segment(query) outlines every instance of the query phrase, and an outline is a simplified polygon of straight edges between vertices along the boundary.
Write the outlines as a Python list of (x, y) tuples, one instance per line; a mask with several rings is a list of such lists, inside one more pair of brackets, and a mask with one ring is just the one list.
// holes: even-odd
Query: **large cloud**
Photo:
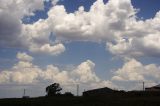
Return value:
[[(41, 68), (37, 66), (32, 63), (33, 58), (25, 53), (18, 53), (17, 56), (18, 60), (19, 59), (18, 63), (14, 65), (11, 69), (7, 70), (1, 70), (0, 75), (0, 84), (11, 84), (22, 85), (27, 84), (25, 85), (34, 84), (52, 83), (56, 82), (60, 83), (62, 85), (66, 85), (71, 84), (69, 85), (80, 84), (85, 84), (87, 88), (94, 88), (107, 86), (110, 87), (116, 87), (113, 83), (107, 80), (102, 80), (95, 74), (94, 69), (95, 65), (92, 61), (88, 60), (84, 62), (83, 62), (79, 65), (74, 67), (74, 69), (70, 70), (63, 70), (53, 65), (47, 65), (45, 69), (41, 69)], [(72, 89), (73, 91), (73, 88)]]
[[(56, 5), (49, 10), (47, 19), (43, 20), (42, 19), (32, 24), (28, 25), (23, 25), (23, 36), (26, 37), (28, 45), (35, 45), (39, 48), (40, 48), (50, 41), (51, 42), (49, 38), (51, 32), (54, 32), (56, 37), (56, 41), (60, 42), (67, 41), (86, 41), (103, 42), (114, 41), (122, 35), (125, 29), (128, 18), (135, 14), (135, 10), (132, 6), (130, 0), (125, 0), (116, 2), (112, 0), (111, 0), (106, 4), (104, 4), (103, 0), (97, 0), (91, 7), (89, 11), (88, 12), (84, 11), (84, 7), (79, 7), (78, 11), (77, 11), (73, 13), (67, 13), (63, 5)], [(30, 51), (32, 48), (32, 46), (29, 46)]]
[[(65, 49), (64, 45), (60, 43), (56, 44), (51, 44), (50, 40), (49, 39), (50, 31), (46, 31), (50, 29), (49, 28), (47, 24), (44, 26), (40, 21), (36, 22), (38, 24), (30, 25), (23, 25), (22, 20), (25, 16), (29, 16), (34, 15), (34, 12), (38, 10), (42, 10), (44, 9), (44, 5), (43, 0), (11, 0), (9, 1), (4, 0), (0, 1), (0, 44), (0, 45), (4, 47), (24, 47), (32, 52), (42, 53), (54, 55), (57, 55), (64, 51)], [(55, 2), (54, 0), (52, 1)]]
[(28, 24), (29, 25), (24, 25), (23, 30), (23, 34), (22, 34), (23, 36), (26, 40), (25, 45), (29, 47), (27, 48), (32, 52), (37, 53), (41, 53), (53, 55), (57, 55), (65, 51), (65, 48), (63, 44), (62, 43), (50, 40), (50, 25), (46, 20), (42, 20), (42, 19), (40, 20), (35, 23), (30, 25)]
[(8, 1), (4, 0), (1, 0), (0, 3), (0, 10), (3, 11), (7, 12), (11, 14), (12, 14), (12, 16), (19, 18), (23, 18), (26, 14), (26, 16), (30, 15), (34, 15), (34, 12), (37, 10), (42, 10), (44, 8), (43, 1), (44, 0), (26, 0), (28, 1), (24, 0), (12, 0)]
[(52, 28), (53, 32), (55, 32), (57, 36), (57, 39), (77, 40), (88, 41), (93, 41), (97, 42), (102, 41), (112, 41), (118, 34), (123, 32), (125, 28), (126, 24), (126, 19), (127, 19), (135, 13), (135, 11), (131, 4), (131, 1), (129, 0), (124, 0), (116, 2), (113, 0), (108, 0), (110, 1), (106, 4), (103, 3), (103, 0), (97, 0), (91, 7), (89, 11), (87, 12), (85, 12), (83, 7), (79, 7), (78, 11), (77, 11), (73, 13), (67, 13), (64, 7), (65, 6), (54, 6), (53, 9), (52, 7), (48, 13), (48, 20), (51, 24), (52, 22)]
[(134, 59), (129, 59), (123, 66), (123, 67), (118, 69), (118, 70), (114, 72), (114, 77), (113, 75), (112, 80), (123, 81), (139, 81), (143, 82), (141, 81), (148, 82), (155, 82), (159, 81), (160, 75), (160, 66), (158, 66), (154, 64), (143, 65), (143, 64), (138, 61)]
[(57, 39), (62, 40), (67, 40), (74, 41), (72, 40), (81, 41), (107, 42), (107, 50), (116, 55), (126, 57), (126, 56), (130, 57), (143, 56), (145, 55), (150, 56), (159, 56), (159, 39), (160, 29), (159, 25), (160, 21), (160, 14), (158, 11), (154, 18), (149, 19), (145, 20), (137, 19), (136, 12), (137, 14), (137, 10), (133, 8), (132, 3), (131, 5), (131, 0), (116, 0), (118, 1), (113, 0), (109, 0), (108, 3), (104, 4), (102, 0), (97, 0), (91, 7), (89, 11), (88, 12), (84, 11), (83, 7), (79, 7), (78, 11), (77, 11), (73, 13), (67, 13), (64, 7), (65, 6), (53, 6), (48, 13), (48, 17), (47, 21), (49, 21), (51, 26), (51, 30), (56, 34)]
[[(159, 42), (160, 26), (159, 28), (160, 20), (160, 13), (158, 12), (154, 18), (149, 19), (145, 20), (137, 19), (136, 15), (137, 11), (132, 5), (130, 0), (109, 0), (105, 5), (103, 0), (98, 0), (91, 6), (89, 11), (84, 11), (84, 7), (80, 6), (78, 10), (73, 13), (67, 13), (65, 7), (61, 5), (55, 5), (48, 11), (48, 19), (41, 19), (36, 22), (32, 24), (22, 24), (21, 19), (25, 16), (33, 15), (35, 10), (42, 10), (44, 7), (43, 0), (33, 0), (35, 1), (30, 0), (24, 1), (26, 0), (12, 0), (8, 1), (2, 0), (0, 3), (1, 4), (0, 15), (0, 21), (2, 26), (0, 26), (1, 30), (0, 36), (1, 36), (0, 44), (7, 45), (8, 42), (10, 46), (11, 45), (16, 45), (20, 44), (28, 49), (33, 52), (37, 51), (44, 53), (43, 48), (51, 48), (45, 53), (52, 54), (58, 54), (62, 53), (65, 49), (56, 49), (61, 51), (54, 53), (52, 53), (54, 46), (57, 46), (57, 42), (61, 44), (65, 41), (87, 41), (102, 42), (106, 42), (106, 47), (109, 51), (115, 55), (132, 57), (135, 56), (141, 56), (145, 55), (152, 56), (159, 56), (160, 50), (159, 46)], [(54, 32), (56, 37), (56, 41), (52, 41), (50, 38), (50, 33)], [(56, 4), (57, 0), (52, 0), (52, 2)], [(9, 18), (3, 18), (8, 17)]]
[(22, 36), (23, 30), (22, 20), (25, 16), (29, 16), (34, 15), (34, 12), (38, 10), (43, 10), (44, 8), (43, 0), (11, 0), (7, 1), (5, 0), (1, 0), (0, 3), (0, 46), (7, 47), (25, 47), (29, 46), (24, 44), (26, 44), (26, 37)]
[[(61, 5), (56, 5), (49, 10), (48, 15), (48, 19), (39, 21), (29, 26), (24, 25), (24, 27), (29, 29), (29, 32), (34, 32), (30, 34), (35, 42), (40, 41), (42, 42), (42, 38), (47, 41), (49, 38), (49, 32), (55, 32), (56, 40), (61, 42), (66, 41), (84, 41), (103, 42), (107, 42), (107, 49), (112, 53), (119, 56), (129, 56), (127, 57), (138, 56), (146, 55), (153, 56), (157, 56), (159, 53), (159, 46), (157, 46), (159, 41), (155, 41), (155, 39), (158, 40), (159, 38), (160, 29), (158, 25), (160, 21), (159, 20), (159, 13), (152, 19), (148, 19), (144, 21), (139, 19), (137, 21), (137, 15), (136, 17), (137, 10), (133, 8), (132, 3), (131, 5), (131, 0), (120, 0), (122, 1), (109, 0), (106, 4), (101, 0), (97, 0), (91, 7), (89, 11), (84, 11), (84, 7), (80, 6), (78, 10), (73, 13), (67, 13), (65, 8)], [(39, 26), (45, 26), (43, 27), (34, 27), (38, 25)], [(147, 51), (153, 51), (151, 52), (145, 52)]]
[(109, 48), (110, 52), (116, 55), (133, 57), (138, 56), (145, 56), (143, 55), (152, 56), (159, 56), (160, 52), (160, 49), (158, 45), (159, 45), (160, 41), (159, 39), (160, 39), (159, 35), (160, 33), (160, 26), (159, 28), (160, 20), (160, 12), (158, 12), (153, 19), (148, 19), (144, 21), (140, 20), (139, 21), (135, 19), (128, 22), (127, 27), (128, 27), (124, 34), (126, 36), (120, 38), (115, 41), (117, 42), (111, 43), (107, 43), (107, 49)]
[[(63, 44), (66, 41), (77, 41), (106, 42), (106, 49), (109, 50), (112, 54), (124, 57), (146, 56), (159, 56), (160, 52), (160, 46), (159, 48), (160, 40), (160, 11), (153, 18), (144, 20), (138, 19), (136, 15), (137, 10), (133, 7), (130, 0), (109, 0), (105, 5), (103, 0), (98, 0), (91, 6), (89, 11), (84, 11), (84, 7), (80, 6), (78, 10), (72, 13), (68, 13), (63, 5), (56, 5), (51, 8), (48, 12), (48, 17), (45, 19), (41, 19), (31, 24), (25, 24), (21, 21), (25, 16), (29, 16), (34, 15), (34, 11), (38, 10), (42, 10), (44, 7), (43, 0), (9, 0), (11, 1), (4, 0), (0, 0), (0, 43), (3, 47), (10, 46), (14, 46), (18, 47), (20, 45), (28, 49), (29, 51), (37, 53), (42, 53), (54, 55), (57, 55), (65, 51), (65, 48)], [(53, 78), (54, 80), (58, 79), (62, 77), (61, 80), (69, 78), (69, 81), (75, 80), (74, 77), (69, 77), (73, 75), (77, 77), (76, 81), (85, 82), (86, 79), (92, 82), (99, 82), (100, 79), (97, 77), (93, 70), (94, 66), (94, 62), (88, 61), (84, 62), (78, 66), (70, 72), (61, 70), (54, 66), (50, 66), (54, 69), (57, 69), (58, 72), (57, 77), (52, 78), (56, 74), (51, 74), (52, 76), (47, 75), (47, 67), (44, 71), (31, 63), (32, 59), (28, 60), (28, 56), (25, 54), (17, 56), (21, 60), (11, 69), (16, 71), (1, 71), (1, 82), (9, 81), (18, 82), (23, 82), (24, 76), (20, 77), (18, 80), (14, 77), (14, 72), (16, 72), (21, 76), (21, 70), (25, 70), (24, 65), (30, 68), (33, 70), (27, 72), (35, 73), (29, 81), (29, 83), (38, 81), (40, 81), (36, 79), (42, 79)], [(142, 70), (147, 70), (148, 67), (158, 70), (159, 68), (153, 64), (144, 66), (136, 60), (132, 60), (125, 64), (123, 68), (118, 70), (113, 78), (113, 79), (130, 80), (146, 80), (148, 75), (147, 75), (142, 71), (126, 71), (129, 65), (134, 66), (130, 68), (134, 70), (138, 68)], [(55, 35), (55, 40), (51, 40), (51, 35), (52, 31)], [(129, 76), (122, 75), (128, 72)], [(157, 74), (155, 76), (151, 74), (155, 80)], [(41, 76), (37, 73), (42, 73), (43, 76)], [(87, 72), (87, 76), (82, 75)], [(55, 2), (58, 0), (53, 0), (51, 1)], [(154, 72), (158, 73), (158, 71)]]

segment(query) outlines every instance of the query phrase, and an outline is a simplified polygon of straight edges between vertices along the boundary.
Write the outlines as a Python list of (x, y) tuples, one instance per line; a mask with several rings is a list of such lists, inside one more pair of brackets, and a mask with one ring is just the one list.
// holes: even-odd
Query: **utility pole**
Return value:
[(143, 80), (142, 84), (143, 82), (143, 91), (145, 91), (145, 82)]
[(79, 96), (79, 84), (77, 84), (77, 96)]

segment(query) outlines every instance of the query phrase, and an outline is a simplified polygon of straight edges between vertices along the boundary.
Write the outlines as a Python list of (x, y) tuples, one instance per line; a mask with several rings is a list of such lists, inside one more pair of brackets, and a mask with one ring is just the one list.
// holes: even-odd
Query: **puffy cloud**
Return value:
[(23, 27), (23, 31), (22, 35), (26, 40), (26, 45), (31, 46), (33, 44), (40, 45), (40, 46), (45, 44), (48, 43), (49, 43), (50, 39), (49, 40), (50, 34), (50, 26), (47, 22), (46, 20), (41, 19), (39, 20), (33, 24), (27, 24), (25, 25), (24, 23)]
[(97, 0), (91, 7), (89, 11), (88, 12), (84, 11), (84, 7), (79, 7), (79, 8), (76, 12), (72, 13), (67, 13), (64, 7), (65, 6), (61, 6), (57, 5), (50, 9), (48, 13), (49, 18), (45, 21), (49, 21), (50, 25), (52, 26), (51, 29), (55, 34), (57, 39), (62, 40), (67, 40), (71, 41), (75, 40), (77, 41), (81, 41), (108, 42), (105, 44), (107, 44), (106, 48), (112, 53), (119, 56), (126, 56), (131, 57), (147, 55), (150, 56), (155, 56), (159, 55), (159, 47), (157, 42), (159, 42), (158, 39), (160, 31), (159, 28), (159, 13), (158, 11), (154, 18), (145, 20), (137, 19), (136, 13), (139, 12), (132, 6), (131, 0), (127, 0), (119, 1), (121, 0), (114, 1), (116, 0), (109, 0), (105, 5), (102, 0)]
[[(51, 0), (54, 6), (49, 10), (47, 19), (41, 19), (31, 24), (25, 24), (21, 21), (25, 16), (29, 16), (34, 15), (35, 10), (42, 10), (44, 7), (43, 0), (0, 0), (0, 46), (7, 47), (7, 46), (11, 47), (16, 46), (16, 47), (23, 46), (31, 52), (37, 53), (41, 53), (53, 55), (57, 55), (64, 52), (65, 48), (63, 44), (66, 41), (83, 41), (102, 42), (106, 42), (106, 49), (110, 51), (112, 54), (124, 57), (146, 56), (159, 56), (160, 52), (160, 36), (160, 11), (153, 18), (144, 20), (138, 19), (136, 15), (137, 11), (132, 5), (130, 0), (109, 0), (105, 5), (103, 0), (98, 0), (91, 6), (89, 11), (85, 11), (83, 6), (79, 7), (79, 9), (73, 13), (67, 13), (65, 7), (61, 5), (55, 5), (59, 0)], [(53, 65), (48, 65), (46, 68), (42, 69), (32, 63), (33, 58), (25, 53), (20, 53), (20, 52), (16, 55), (19, 62), (14, 65), (11, 69), (5, 70), (0, 71), (0, 84), (12, 83), (19, 84), (28, 84), (46, 82), (58, 82), (64, 84), (69, 84), (67, 83), (75, 84), (79, 83), (84, 84), (91, 88), (103, 87), (104, 86), (112, 87), (116, 87), (111, 81), (101, 80), (96, 74), (94, 69), (95, 65), (92, 61), (88, 60), (84, 62), (70, 70), (63, 70)], [(123, 67), (118, 69), (114, 74), (111, 80), (124, 81), (149, 81), (154, 82), (160, 78), (159, 73), (160, 68), (154, 64), (144, 65), (136, 60), (135, 59), (131, 59), (125, 63)], [(52, 31), (55, 35), (55, 42), (50, 38)]]
[(24, 52), (23, 53), (19, 52), (17, 54), (17, 59), (19, 59), (21, 61), (29, 61), (29, 62), (33, 60), (33, 57), (32, 57)]
[(29, 36), (23, 36), (24, 31), (25, 31), (23, 27), (22, 19), (26, 16), (34, 15), (34, 12), (38, 10), (43, 10), (44, 8), (43, 0), (12, 0), (8, 1), (4, 0), (1, 0), (0, 3), (0, 42), (1, 46), (6, 47), (11, 46), (16, 47), (14, 46), (18, 47), (20, 46), (27, 47), (29, 46), (28, 43), (29, 42), (28, 39), (31, 39), (27, 37)]
[(30, 51), (38, 53), (41, 53), (54, 55), (58, 55), (65, 51), (65, 48), (63, 44), (60, 43), (52, 46), (49, 44), (45, 44), (40, 47), (40, 48), (35, 46), (31, 46)]
[(160, 77), (160, 67), (154, 64), (143, 65), (143, 64), (138, 61), (134, 59), (131, 59), (125, 63), (122, 68), (119, 68), (118, 70), (114, 72), (114, 77), (113, 75), (112, 80), (123, 81), (139, 81), (154, 82), (158, 81)]
[(130, 0), (124, 0), (120, 2), (115, 2), (111, 0), (106, 4), (104, 4), (103, 0), (97, 0), (91, 7), (91, 8), (88, 12), (84, 11), (84, 7), (83, 6), (79, 7), (79, 9), (73, 13), (67, 13), (63, 5), (56, 5), (51, 8), (48, 13), (48, 18), (46, 19), (41, 19), (34, 23), (33, 24), (23, 25), (23, 37), (26, 38), (26, 45), (30, 45), (29, 47), (30, 49), (32, 45), (36, 45), (39, 48), (45, 45), (50, 43), (51, 41), (49, 37), (51, 32), (55, 32), (56, 40), (61, 42), (66, 41), (92, 41), (96, 42), (105, 41), (113, 41), (120, 35), (122, 35), (122, 33), (125, 29), (126, 25), (126, 19), (135, 14), (135, 10), (132, 6)]
[[(138, 10), (132, 7), (131, 0), (109, 0), (105, 5), (103, 0), (98, 0), (91, 6), (89, 11), (84, 11), (84, 7), (82, 6), (76, 11), (72, 13), (67, 13), (65, 7), (61, 5), (55, 5), (48, 11), (48, 15), (47, 19), (41, 19), (37, 21), (32, 24), (25, 24), (20, 21), (24, 16), (33, 15), (35, 10), (40, 10), (44, 8), (44, 3), (43, 5), (44, 0), (33, 0), (35, 1), (30, 0), (24, 1), (26, 0), (12, 0), (8, 1), (2, 0), (0, 3), (1, 7), (0, 12), (0, 24), (1, 22), (0, 31), (0, 44), (3, 44), (3, 46), (9, 45), (14, 45), (18, 46), (20, 44), (28, 49), (32, 52), (37, 51), (44, 53), (44, 50), (44, 49), (49, 51), (45, 52), (54, 55), (50, 51), (54, 51), (57, 45), (53, 45), (58, 41), (60, 44), (66, 41), (87, 41), (102, 42), (106, 42), (106, 49), (115, 55), (132, 57), (135, 56), (141, 56), (145, 55), (152, 56), (159, 56), (160, 51), (158, 46), (159, 42), (159, 36), (160, 30), (159, 26), (160, 20), (160, 12), (157, 12), (154, 18), (149, 19), (145, 20), (137, 19), (136, 12), (137, 14)], [(56, 37), (56, 41), (52, 41), (50, 38), (50, 33), (54, 32)], [(65, 50), (61, 45), (61, 53)], [(59, 0), (52, 0), (53, 4)], [(56, 55), (60, 53), (58, 48)]]
[[(23, 36), (26, 37), (27, 41), (26, 45), (30, 45), (29, 48), (31, 51), (35, 51), (31, 48), (40, 48), (45, 47), (49, 48), (46, 46), (51, 42), (49, 38), (51, 32), (55, 32), (56, 40), (61, 42), (66, 41), (92, 41), (96, 42), (107, 41), (113, 41), (118, 38), (116, 37), (122, 36), (125, 29), (128, 18), (133, 17), (133, 16), (136, 12), (136, 10), (132, 7), (131, 2), (130, 0), (124, 0), (120, 2), (115, 2), (111, 0), (106, 4), (104, 4), (103, 0), (97, 0), (91, 7), (89, 11), (88, 12), (84, 11), (84, 7), (79, 7), (78, 11), (77, 11), (73, 13), (67, 13), (63, 5), (56, 5), (49, 10), (48, 14), (48, 18), (44, 20), (40, 19), (40, 20), (32, 24), (28, 25), (23, 25)], [(43, 50), (39, 50), (42, 51), (43, 53)]]
[(42, 10), (44, 7), (43, 0), (26, 0), (28, 1), (24, 0), (12, 0), (8, 1), (4, 0), (1, 0), (0, 3), (0, 8), (1, 6), (0, 10), (6, 12), (11, 13), (9, 14), (13, 14), (11, 15), (19, 18), (23, 18), (26, 14), (26, 16), (30, 15), (34, 15), (34, 11), (38, 10)]
[(22, 19), (26, 16), (34, 15), (34, 12), (38, 10), (43, 10), (44, 8), (43, 0), (13, 0), (7, 1), (4, 0), (0, 1), (0, 45), (4, 47), (24, 47), (32, 52), (49, 54), (53, 55), (57, 55), (65, 51), (65, 49), (64, 45), (60, 43), (58, 44), (53, 44), (51, 40), (49, 39), (50, 35), (51, 32), (48, 24), (45, 24), (45, 20), (40, 20), (36, 22), (32, 25), (28, 24), (24, 24), (22, 23)]
[[(115, 87), (115, 85), (111, 82), (107, 80), (101, 80), (96, 74), (94, 70), (95, 65), (92, 61), (88, 60), (84, 62), (83, 62), (79, 65), (74, 67), (74, 69), (70, 70), (63, 70), (53, 65), (47, 65), (46, 68), (41, 69), (41, 68), (31, 63), (32, 57), (28, 55), (25, 53), (18, 53), (17, 56), (18, 60), (19, 59), (18, 63), (14, 65), (11, 69), (6, 70), (2, 70), (0, 73), (0, 84), (17, 84), (22, 85), (27, 84), (25, 85), (31, 84), (35, 84), (39, 83), (43, 84), (44, 82), (46, 83), (50, 83), (57, 82), (61, 84), (62, 85), (66, 85), (71, 84), (69, 85), (80, 84), (84, 85), (88, 88), (94, 88), (107, 86), (110, 87)], [(72, 89), (73, 91), (73, 88)]]
[(93, 62), (89, 60), (87, 60), (87, 61), (82, 63), (74, 70), (72, 74), (75, 76), (75, 81), (76, 79), (79, 83), (79, 81), (84, 83), (87, 82), (98, 82), (100, 80), (96, 75), (94, 71), (95, 64)]
[(38, 53), (42, 53), (50, 55), (58, 55), (65, 51), (65, 46), (61, 43), (60, 42), (56, 43), (56, 41), (54, 41), (50, 40), (50, 32), (51, 34), (50, 28), (50, 24), (46, 22), (48, 21), (46, 20), (40, 19), (40, 20), (36, 22), (33, 24), (31, 24), (23, 25), (23, 32), (22, 36), (27, 40), (23, 42), (25, 43), (25, 44), (31, 52)]
[(26, 47), (26, 45), (25, 45), (27, 41), (26, 40), (28, 39), (24, 39), (27, 37), (22, 36), (23, 31), (22, 19), (26, 16), (34, 15), (34, 12), (38, 10), (43, 10), (44, 7), (43, 0), (12, 0), (8, 1), (4, 0), (1, 0), (0, 3), (0, 45), (4, 47)]
[(107, 42), (107, 50), (109, 47), (110, 52), (116, 55), (132, 57), (135, 56), (145, 56), (143, 55), (152, 56), (159, 56), (160, 51), (159, 44), (159, 39), (160, 39), (158, 35), (160, 34), (160, 29), (158, 25), (160, 22), (160, 12), (157, 12), (157, 13), (153, 19), (148, 19), (144, 21), (140, 20), (133, 19), (128, 22), (127, 27), (127, 29), (124, 34), (126, 36), (121, 37), (114, 42), (115, 43)]
[(57, 39), (78, 40), (87, 41), (96, 41), (94, 42), (101, 41), (108, 41), (112, 40), (125, 29), (126, 19), (128, 18), (135, 13), (135, 11), (133, 7), (131, 5), (130, 0), (124, 0), (120, 2), (114, 2), (114, 0), (111, 0), (106, 4), (103, 3), (103, 0), (97, 0), (91, 7), (91, 9), (87, 12), (85, 12), (83, 7), (79, 7), (79, 10), (73, 13), (67, 13), (64, 7), (65, 6), (54, 6), (48, 13), (48, 19), (52, 24), (52, 28), (53, 32), (55, 32), (57, 36)]

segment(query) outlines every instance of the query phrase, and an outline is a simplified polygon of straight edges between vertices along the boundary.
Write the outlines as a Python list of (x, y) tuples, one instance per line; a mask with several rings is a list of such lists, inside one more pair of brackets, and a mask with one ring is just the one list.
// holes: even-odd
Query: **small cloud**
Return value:
[(52, 46), (49, 44), (45, 44), (40, 47), (38, 46), (39, 47), (33, 46), (31, 47), (30, 50), (35, 53), (45, 54), (50, 55), (58, 55), (64, 52), (65, 50), (65, 46), (63, 44), (59, 43), (60, 44), (56, 44)]
[(20, 61), (24, 61), (31, 62), (33, 59), (33, 57), (29, 55), (24, 52), (18, 52), (16, 57), (18, 57), (16, 58)]

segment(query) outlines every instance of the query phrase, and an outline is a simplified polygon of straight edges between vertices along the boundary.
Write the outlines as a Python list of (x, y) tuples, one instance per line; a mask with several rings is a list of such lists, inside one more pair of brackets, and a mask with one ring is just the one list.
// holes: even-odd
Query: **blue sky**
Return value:
[[(67, 46), (67, 51), (59, 56), (53, 57), (51, 58), (47, 56), (41, 57), (43, 56), (38, 55), (37, 58), (42, 59), (43, 59), (44, 62), (38, 62), (38, 64), (40, 64), (43, 66), (51, 63), (67, 65), (68, 64), (77, 64), (87, 59), (90, 59), (100, 64), (99, 71), (101, 67), (103, 69), (101, 70), (111, 69), (107, 67), (109, 67), (113, 68), (114, 67), (116, 68), (117, 66), (110, 66), (110, 65), (106, 67), (107, 63), (112, 64), (112, 63), (118, 65), (120, 61), (116, 62), (118, 63), (112, 61), (112, 59), (113, 55), (105, 50), (105, 44), (100, 44), (89, 42), (73, 42), (70, 44), (66, 44)], [(138, 15), (139, 18), (143, 17), (145, 19), (153, 18), (158, 11), (160, 10), (160, 6), (158, 5), (160, 1), (158, 0), (150, 1), (152, 0), (147, 1), (143, 0), (140, 1), (136, 0), (132, 0), (132, 3), (134, 7), (140, 9), (137, 15)], [(63, 0), (59, 2), (58, 5), (64, 5), (68, 13), (76, 11), (79, 7), (80, 6), (84, 6), (85, 10), (88, 11), (90, 7), (95, 1), (96, 0), (79, 0), (81, 1), (75, 0)], [(22, 48), (9, 48), (1, 47), (0, 57), (3, 59), (9, 58), (8, 59), (12, 58), (13, 59), (13, 63), (11, 60), (8, 64), (8, 60), (3, 66), (0, 67), (5, 67), (11, 66), (10, 63), (14, 64), (15, 60), (16, 54), (18, 51), (22, 51), (29, 52)], [(52, 6), (51, 2), (45, 2), (45, 11), (41, 10), (42, 11), (36, 11), (35, 14), (36, 12), (35, 16), (25, 17), (24, 18), (24, 23), (33, 23), (41, 18), (43, 19), (47, 18), (47, 12)], [(106, 3), (107, 1), (108, 0), (103, 1)], [(153, 62), (154, 60), (155, 59), (151, 59)], [(68, 59), (71, 59), (69, 62)], [(25, 18), (29, 18), (29, 20), (27, 19)], [(150, 60), (150, 56), (149, 58), (148, 56), (149, 60)], [(158, 60), (157, 64), (159, 62)], [(64, 58), (65, 56), (65, 60)], [(104, 67), (105, 65), (105, 69)]]
[[(52, 82), (58, 81), (63, 84), (70, 83), (91, 83), (85, 88), (90, 89), (100, 86), (105, 86), (120, 89), (130, 89), (127, 84), (122, 87), (118, 85), (125, 82), (127, 83), (131, 81), (143, 81), (150, 82), (153, 84), (158, 84), (160, 76), (155, 75), (160, 72), (160, 58), (159, 60), (160, 52), (160, 48), (157, 46), (160, 42), (159, 38), (160, 30), (158, 26), (160, 22), (160, 15), (155, 16), (160, 9), (160, 0), (131, 0), (133, 1), (127, 0), (120, 1), (115, 6), (113, 0), (109, 3), (105, 0), (103, 4), (95, 0), (59, 0), (54, 6), (51, 1), (40, 1), (39, 6), (37, 2), (32, 3), (31, 7), (24, 7), (30, 4), (29, 2), (25, 2), (22, 0), (22, 7), (16, 7), (17, 4), (8, 3), (5, 10), (3, 7), (0, 16), (0, 30), (2, 33), (0, 33), (0, 77), (1, 81), (0, 84), (4, 85), (13, 84), (19, 85), (28, 84), (35, 84), (38, 80), (39, 84), (47, 81)], [(40, 68), (38, 70), (43, 72), (47, 70), (47, 65), (53, 65), (53, 67), (57, 67), (59, 71), (59, 75), (52, 76), (53, 78), (44, 75), (43, 78), (41, 75), (33, 76), (33, 80), (27, 83), (22, 82), (26, 78), (24, 75), (20, 76), (21, 74), (17, 76), (16, 72), (23, 73), (19, 71), (25, 69), (23, 64), (30, 68), (35, 74), (34, 67), (36, 66)], [(78, 30), (86, 27), (94, 22), (94, 27), (90, 26), (88, 30), (93, 32), (92, 34)], [(13, 30), (8, 29), (3, 33), (3, 29), (13, 24), (14, 25)], [(86, 16), (80, 12), (79, 7), (84, 6), (83, 12), (87, 14)], [(3, 93), (1, 97), (10, 97), (11, 95)], [(2, 16), (7, 17), (11, 15), (11, 19), (5, 20)], [(28, 13), (23, 13), (19, 8), (25, 9)], [(153, 70), (153, 75), (149, 76), (150, 74), (149, 70)], [(140, 89), (139, 85), (138, 83), (134, 89)], [(97, 9), (91, 11), (91, 7), (93, 8), (94, 5)], [(103, 13), (106, 14), (115, 14), (113, 15), (107, 15), (103, 17)], [(65, 82), (66, 79), (69, 80), (74, 80), (78, 82), (71, 81)], [(138, 9), (138, 13), (134, 13), (134, 9)], [(42, 95), (39, 92), (32, 95)], [(86, 17), (84, 21), (79, 19)], [(74, 92), (74, 90), (69, 88), (65, 88), (70, 90)], [(11, 96), (19, 96), (16, 93)], [(6, 2), (2, 0), (3, 6)], [(8, 8), (11, 6), (15, 7), (12, 9)], [(12, 74), (3, 74), (6, 73), (12, 72)], [(18, 11), (15, 16), (14, 11)], [(134, 14), (131, 18), (129, 14)], [(68, 74), (63, 76), (63, 72)], [(125, 5), (126, 7), (122, 8), (121, 6)], [(15, 76), (20, 79), (14, 79)], [(110, 5), (102, 8), (99, 7)], [(98, 15), (94, 16), (93, 12)], [(8, 15), (8, 11), (12, 13)], [(52, 33), (52, 37), (48, 35)], [(98, 14), (99, 10), (102, 13)], [(73, 13), (76, 18), (73, 18)], [(97, 20), (93, 18), (92, 17), (98, 18)], [(43, 20), (40, 23), (39, 19)], [(63, 77), (66, 77), (67, 78), (63, 80)], [(65, 6), (63, 8), (59, 5)], [(115, 22), (116, 19), (120, 21)], [(127, 71), (128, 69), (133, 72)], [(156, 26), (152, 26), (153, 23)], [(87, 76), (85, 80), (84, 76)], [(9, 90), (13, 92), (13, 89)], [(125, 38), (129, 40), (124, 40)], [(100, 85), (95, 84), (100, 83)], [(61, 14), (59, 18), (59, 14)]]

